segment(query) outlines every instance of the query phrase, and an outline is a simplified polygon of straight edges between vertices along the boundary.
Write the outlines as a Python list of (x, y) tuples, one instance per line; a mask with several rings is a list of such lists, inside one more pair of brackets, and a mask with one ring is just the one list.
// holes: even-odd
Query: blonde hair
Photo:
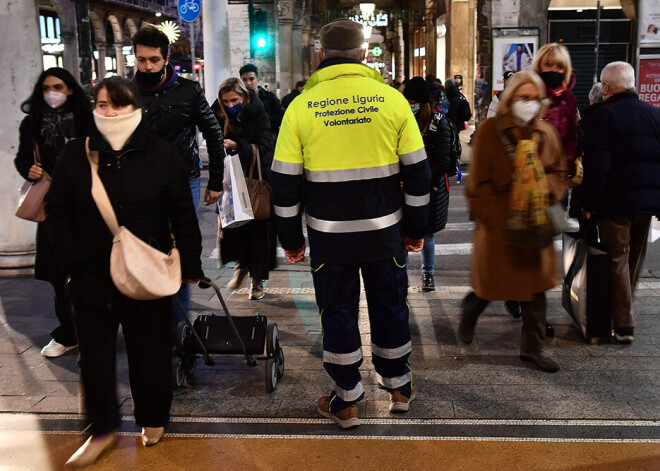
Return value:
[(531, 71), (520, 71), (511, 76), (503, 92), (502, 92), (497, 110), (498, 115), (504, 114), (510, 112), (513, 104), (513, 97), (518, 88), (525, 84), (530, 83), (534, 85), (537, 89), (541, 99), (542, 107), (538, 116), (540, 117), (544, 116), (549, 104), (545, 97), (545, 85), (539, 75)]
[(230, 77), (222, 82), (218, 91), (218, 99), (221, 111), (224, 117), (225, 122), (224, 127), (225, 136), (230, 128), (230, 120), (225, 110), (222, 100), (222, 95), (233, 91), (242, 98), (243, 102), (242, 101), (243, 108), (250, 103), (250, 94), (249, 92), (240, 78)]
[(533, 61), (532, 70), (538, 74), (541, 74), (541, 66), (544, 61), (547, 60), (554, 65), (559, 65), (565, 68), (564, 81), (567, 84), (570, 80), (572, 72), (572, 65), (570, 55), (566, 47), (556, 43), (549, 43), (540, 48)]

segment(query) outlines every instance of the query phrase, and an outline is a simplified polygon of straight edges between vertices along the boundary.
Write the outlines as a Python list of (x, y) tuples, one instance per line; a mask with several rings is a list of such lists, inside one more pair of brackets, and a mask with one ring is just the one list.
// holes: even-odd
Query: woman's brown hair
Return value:
[(108, 98), (114, 106), (122, 107), (131, 105), (136, 108), (141, 108), (141, 102), (137, 86), (131, 81), (122, 77), (113, 76), (102, 80), (93, 88), (92, 93), (93, 101), (96, 103), (100, 90), (105, 88), (107, 92)]
[(242, 101), (243, 108), (250, 103), (250, 96), (249, 92), (243, 83), (241, 79), (234, 77), (230, 77), (222, 82), (218, 91), (218, 99), (220, 110), (224, 118), (225, 123), (224, 126), (224, 134), (226, 135), (231, 127), (229, 117), (226, 112), (222, 100), (222, 95), (233, 91), (242, 98), (243, 102)]

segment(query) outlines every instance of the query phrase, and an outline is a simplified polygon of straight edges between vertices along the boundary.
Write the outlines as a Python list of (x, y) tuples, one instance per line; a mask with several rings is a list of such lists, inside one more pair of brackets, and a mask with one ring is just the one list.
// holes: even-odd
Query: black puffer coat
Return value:
[(447, 117), (437, 110), (427, 130), (423, 135), (427, 157), (431, 171), (431, 185), (428, 221), (424, 233), (431, 234), (439, 231), (445, 228), (448, 216), (449, 194), (449, 187), (447, 173), (450, 162), (450, 154), (452, 139), (452, 133)]
[[(214, 191), (222, 191), (223, 161), (225, 155), (222, 130), (212, 112), (199, 83), (179, 77), (168, 80), (162, 88), (157, 90), (139, 89), (145, 112), (154, 133), (174, 145), (182, 159), (190, 180), (200, 178), (200, 161), (197, 140), (197, 127), (201, 131), (206, 142), (209, 156), (209, 175), (208, 188)], [(168, 65), (168, 78), (176, 72)]]
[[(275, 267), (276, 251), (276, 237), (271, 207), (271, 218), (267, 220), (255, 220), (237, 228), (223, 229), (223, 237), (221, 245), (221, 259), (224, 264), (230, 261), (238, 261), (242, 268), (248, 268), (252, 278), (260, 280), (268, 280), (268, 272)], [(269, 182), (274, 148), (269, 119), (262, 103), (251, 90), (250, 92), (250, 104), (244, 106), (236, 119), (232, 119), (231, 126), (226, 134), (226, 138), (235, 141), (238, 147), (236, 151), (229, 150), (228, 154), (238, 154), (246, 176), (253, 157), (253, 151), (252, 144), (256, 144), (259, 149), (263, 178)], [(218, 100), (211, 106), (224, 130), (225, 118), (221, 111)], [(255, 169), (253, 178), (258, 178), (257, 170)]]
[[(124, 225), (136, 236), (164, 252), (169, 251), (172, 244), (170, 229), (174, 234), (180, 254), (183, 279), (196, 279), (203, 276), (201, 265), (201, 237), (186, 173), (179, 156), (171, 144), (150, 133), (149, 124), (143, 119), (118, 158), (97, 130), (90, 132), (89, 149), (99, 151), (99, 175), (105, 187), (120, 225)], [(73, 302), (91, 306), (106, 307), (115, 303), (120, 295), (110, 277), (110, 255), (113, 238), (91, 195), (91, 170), (85, 150), (85, 138), (79, 138), (68, 143), (56, 168), (46, 202), (48, 228), (62, 265), (71, 274)]]

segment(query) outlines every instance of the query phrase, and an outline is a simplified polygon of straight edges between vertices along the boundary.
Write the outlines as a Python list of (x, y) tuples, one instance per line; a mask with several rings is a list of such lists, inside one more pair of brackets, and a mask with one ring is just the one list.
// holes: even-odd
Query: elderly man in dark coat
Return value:
[(585, 132), (583, 161), (584, 173), (582, 188), (585, 218), (596, 217), (601, 238), (607, 244), (612, 260), (612, 317), (615, 339), (623, 343), (632, 343), (636, 318), (632, 306), (632, 296), (646, 252), (647, 238), (652, 215), (660, 215), (660, 110), (640, 101), (635, 91), (634, 70), (630, 64), (623, 62), (613, 62), (604, 67), (601, 76), (604, 104), (590, 119)]

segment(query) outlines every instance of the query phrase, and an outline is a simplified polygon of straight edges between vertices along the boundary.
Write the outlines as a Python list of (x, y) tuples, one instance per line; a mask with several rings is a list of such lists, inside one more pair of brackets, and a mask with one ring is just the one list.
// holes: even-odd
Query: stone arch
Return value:
[(106, 18), (106, 20), (111, 26), (114, 38), (114, 44), (123, 44), (123, 36), (122, 29), (119, 22), (117, 18), (114, 14), (109, 14)]
[(89, 13), (92, 28), (94, 35), (96, 41), (102, 41), (105, 36), (105, 30), (103, 24), (99, 18), (95, 11), (90, 10)]
[(135, 20), (134, 19), (130, 17), (126, 17), (124, 21), (124, 34), (128, 41), (129, 41), (138, 30)]

